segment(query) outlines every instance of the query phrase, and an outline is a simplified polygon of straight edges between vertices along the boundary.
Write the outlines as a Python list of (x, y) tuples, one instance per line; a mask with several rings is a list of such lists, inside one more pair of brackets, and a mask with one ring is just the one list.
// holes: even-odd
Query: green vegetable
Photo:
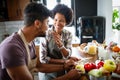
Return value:
[(101, 77), (102, 75), (102, 71), (98, 69), (93, 69), (89, 71), (88, 74), (93, 76), (96, 77)]

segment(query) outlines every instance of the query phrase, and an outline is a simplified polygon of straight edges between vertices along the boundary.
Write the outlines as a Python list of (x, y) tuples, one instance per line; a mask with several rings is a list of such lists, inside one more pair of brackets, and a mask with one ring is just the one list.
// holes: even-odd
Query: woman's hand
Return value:
[(59, 48), (63, 46), (62, 40), (60, 34), (56, 33), (58, 32), (53, 31), (52, 33), (53, 35), (53, 39), (54, 37), (55, 42)]

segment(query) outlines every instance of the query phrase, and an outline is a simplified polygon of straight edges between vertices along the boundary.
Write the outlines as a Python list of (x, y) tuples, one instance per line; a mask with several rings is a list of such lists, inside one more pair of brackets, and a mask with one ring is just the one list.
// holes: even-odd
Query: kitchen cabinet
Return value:
[(8, 19), (11, 20), (23, 20), (23, 12), (24, 8), (27, 4), (28, 2), (29, 4), (30, 0), (7, 0), (7, 4), (8, 14)]
[(7, 8), (6, 3), (7, 5), (6, 0), (0, 0), (0, 21), (4, 21), (8, 19)]
[(9, 21), (19, 20), (23, 20), (23, 13), (24, 7), (32, 0), (0, 0), (0, 23), (2, 21), (6, 21), (11, 20)]

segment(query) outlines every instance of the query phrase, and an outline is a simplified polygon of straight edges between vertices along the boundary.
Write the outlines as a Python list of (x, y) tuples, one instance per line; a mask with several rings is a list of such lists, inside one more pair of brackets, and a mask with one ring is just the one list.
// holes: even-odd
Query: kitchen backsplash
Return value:
[(3, 35), (5, 31), (5, 26), (4, 22), (0, 22), (0, 43), (3, 39)]
[(14, 32), (18, 31), (20, 27), (21, 28), (24, 24), (23, 21), (7, 21), (5, 22), (0, 22), (0, 42), (8, 35), (10, 35)]

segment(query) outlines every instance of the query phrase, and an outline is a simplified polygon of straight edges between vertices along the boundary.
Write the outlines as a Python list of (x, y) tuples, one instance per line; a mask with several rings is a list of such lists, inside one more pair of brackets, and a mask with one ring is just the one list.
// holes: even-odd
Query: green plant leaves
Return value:
[(120, 18), (119, 13), (120, 12), (116, 9), (113, 10), (112, 21), (112, 29), (115, 29), (120, 30), (120, 23), (116, 21), (116, 20)]

